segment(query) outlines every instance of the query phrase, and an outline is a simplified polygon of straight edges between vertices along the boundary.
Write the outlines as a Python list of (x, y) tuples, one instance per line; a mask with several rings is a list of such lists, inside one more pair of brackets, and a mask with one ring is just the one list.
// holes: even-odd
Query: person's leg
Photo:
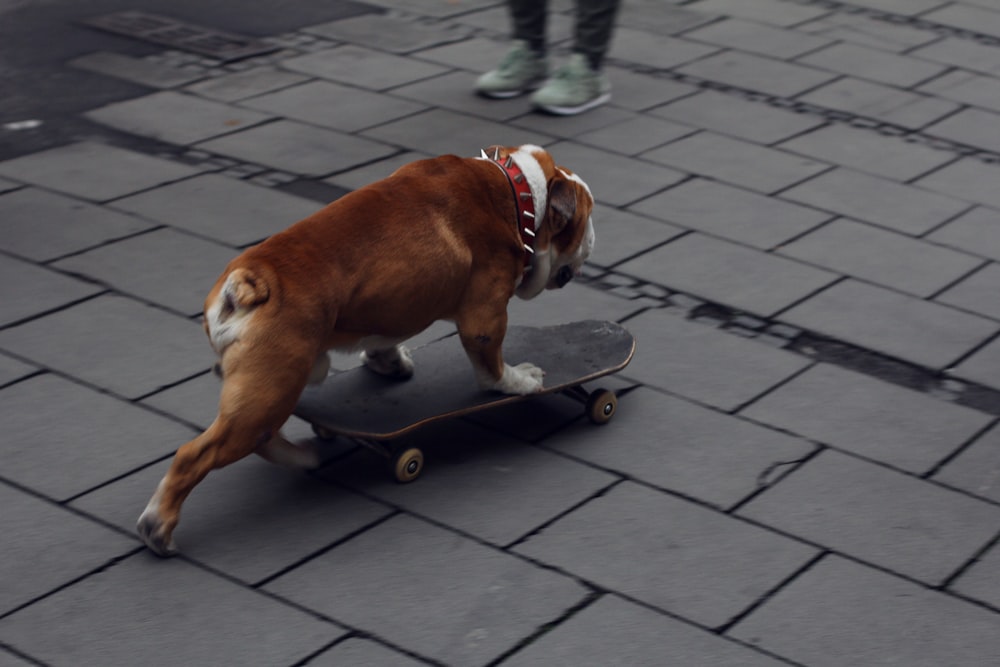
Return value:
[(621, 0), (577, 0), (577, 16), (575, 32), (574, 52), (581, 53), (586, 57), (591, 69), (599, 71), (603, 63), (604, 57), (609, 47), (616, 15)]
[(532, 100), (535, 106), (547, 112), (562, 115), (578, 114), (610, 100), (610, 83), (600, 70), (609, 45), (619, 0), (577, 0), (577, 17), (573, 53), (565, 65), (559, 69), (547, 83), (533, 95)]
[(479, 94), (493, 98), (507, 98), (522, 94), (533, 90), (543, 83), (548, 73), (547, 63), (545, 55), (546, 45), (547, 0), (509, 0), (508, 7), (512, 21), (513, 43), (511, 50), (507, 53), (495, 69), (482, 75), (476, 82), (475, 89)]
[(536, 53), (544, 56), (546, 48), (547, 0), (509, 0), (508, 5), (513, 27), (513, 39), (525, 41), (530, 49)]

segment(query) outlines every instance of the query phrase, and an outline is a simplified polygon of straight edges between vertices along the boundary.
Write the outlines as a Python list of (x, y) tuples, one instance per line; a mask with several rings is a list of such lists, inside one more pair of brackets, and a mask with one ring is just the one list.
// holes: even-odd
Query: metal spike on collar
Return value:
[(481, 149), (480, 152), (481, 153), (480, 157), (484, 159), (489, 159), (489, 157), (487, 153), (486, 153), (484, 149)]
[(504, 165), (506, 169), (507, 168), (509, 168), (513, 165), (513, 160), (512, 156), (508, 156), (506, 161)]
[(495, 161), (499, 161), (499, 147), (497, 147), (496, 146), (495, 151), (493, 158)]

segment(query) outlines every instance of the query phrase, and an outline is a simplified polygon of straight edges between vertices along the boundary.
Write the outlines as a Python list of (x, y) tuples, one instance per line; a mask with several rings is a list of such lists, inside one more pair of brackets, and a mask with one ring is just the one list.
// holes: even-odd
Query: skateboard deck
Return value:
[[(405, 380), (386, 378), (362, 367), (330, 375), (322, 384), (306, 387), (294, 413), (313, 425), (316, 432), (323, 437), (338, 435), (370, 442), (387, 442), (432, 422), (468, 414), (484, 409), (530, 399), (537, 395), (564, 392), (583, 400), (589, 395), (580, 387), (584, 383), (620, 370), (630, 362), (635, 348), (634, 337), (618, 323), (590, 320), (548, 327), (511, 326), (503, 342), (504, 359), (512, 365), (530, 361), (545, 370), (542, 392), (523, 396), (513, 396), (479, 389), (473, 370), (457, 335), (452, 335), (412, 350), (415, 372), (412, 378)], [(592, 419), (605, 422), (614, 411), (615, 404), (594, 408), (608, 413)], [(605, 391), (607, 400), (615, 401), (614, 393)]]

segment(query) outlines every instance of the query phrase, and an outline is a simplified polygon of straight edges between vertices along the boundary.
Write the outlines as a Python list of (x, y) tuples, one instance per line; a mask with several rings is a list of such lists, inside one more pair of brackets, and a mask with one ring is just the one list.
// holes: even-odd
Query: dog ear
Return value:
[(576, 187), (566, 178), (554, 178), (550, 184), (548, 195), (548, 212), (547, 219), (552, 228), (553, 234), (559, 233), (572, 219), (576, 212), (577, 204)]

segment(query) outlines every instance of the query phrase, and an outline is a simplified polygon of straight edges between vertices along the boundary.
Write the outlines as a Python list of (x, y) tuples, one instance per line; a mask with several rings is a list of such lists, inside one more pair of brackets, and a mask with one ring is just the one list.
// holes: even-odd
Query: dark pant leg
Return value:
[(621, 0), (577, 0), (577, 19), (576, 23), (574, 51), (586, 55), (593, 69), (600, 69), (609, 46), (617, 11)]
[(508, 6), (512, 17), (514, 38), (526, 41), (531, 49), (539, 53), (544, 53), (546, 49), (546, 38), (547, 0), (508, 0)]

